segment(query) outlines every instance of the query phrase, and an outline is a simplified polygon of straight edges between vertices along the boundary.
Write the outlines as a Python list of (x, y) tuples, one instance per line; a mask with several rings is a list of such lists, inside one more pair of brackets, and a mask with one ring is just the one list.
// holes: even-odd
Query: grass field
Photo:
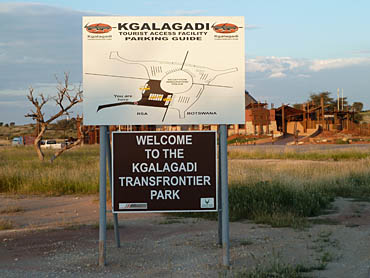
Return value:
[(86, 146), (79, 148), (73, 149), (64, 154), (52, 163), (48, 162), (53, 152), (50, 150), (45, 151), (46, 156), (44, 162), (39, 161), (33, 146), (22, 146), (18, 147), (4, 147), (0, 148), (0, 192), (4, 193), (21, 194), (46, 194), (48, 195), (98, 193), (99, 169), (99, 148), (96, 146)]
[(353, 145), (351, 147), (333, 148), (326, 147), (322, 145), (316, 147), (315, 145), (282, 147), (280, 148), (269, 145), (271, 146), (240, 148), (233, 148), (229, 150), (228, 155), (229, 159), (269, 159), (292, 160), (308, 160), (327, 161), (356, 160), (366, 158), (370, 156), (370, 145), (365, 145), (360, 148), (359, 146)]
[[(330, 206), (331, 201), (338, 196), (358, 198), (370, 200), (370, 148), (351, 148), (331, 150), (319, 149), (308, 150), (304, 152), (281, 148), (271, 148), (238, 150), (229, 152), (229, 186), (230, 216), (231, 220), (246, 219), (252, 219), (258, 223), (266, 223), (276, 226), (302, 226), (304, 222), (304, 217), (317, 215)], [(0, 193), (13, 194), (44, 194), (49, 195), (72, 194), (94, 194), (98, 192), (99, 172), (99, 146), (84, 146), (72, 150), (65, 153), (53, 163), (47, 162), (53, 152), (47, 151), (45, 162), (39, 162), (33, 147), (0, 147)], [(214, 214), (203, 214), (198, 216), (214, 218)]]

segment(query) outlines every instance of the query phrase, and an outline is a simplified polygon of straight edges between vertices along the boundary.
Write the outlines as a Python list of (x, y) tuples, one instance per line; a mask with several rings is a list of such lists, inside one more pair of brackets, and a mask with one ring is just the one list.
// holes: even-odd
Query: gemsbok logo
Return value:
[(111, 31), (112, 29), (112, 27), (110, 25), (102, 23), (96, 23), (94, 24), (86, 24), (84, 27), (88, 32), (98, 34), (107, 33)]
[(233, 33), (237, 31), (238, 31), (239, 27), (233, 24), (229, 23), (220, 23), (222, 24), (213, 25), (212, 27), (215, 32), (220, 33)]

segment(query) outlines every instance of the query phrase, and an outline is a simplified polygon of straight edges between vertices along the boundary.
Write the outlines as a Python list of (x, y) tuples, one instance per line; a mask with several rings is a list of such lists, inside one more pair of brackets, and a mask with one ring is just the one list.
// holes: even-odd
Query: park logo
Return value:
[(227, 34), (232, 33), (234, 33), (238, 31), (239, 27), (233, 24), (229, 23), (223, 23), (215, 25), (212, 26), (213, 30), (217, 33)]
[(110, 32), (112, 29), (112, 27), (110, 25), (102, 23), (96, 23), (94, 24), (87, 24), (83, 27), (90, 33), (97, 34), (102, 34)]

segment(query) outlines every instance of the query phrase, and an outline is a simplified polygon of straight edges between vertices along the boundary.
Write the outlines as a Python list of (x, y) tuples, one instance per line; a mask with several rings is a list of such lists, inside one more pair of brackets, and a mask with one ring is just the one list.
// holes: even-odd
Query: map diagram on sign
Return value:
[(97, 113), (102, 110), (117, 106), (133, 105), (154, 107), (164, 110), (162, 121), (163, 122), (167, 114), (168, 109), (173, 109), (178, 111), (180, 119), (184, 119), (187, 110), (198, 101), (204, 91), (208, 87), (214, 87), (231, 88), (233, 87), (213, 83), (216, 78), (223, 75), (238, 71), (238, 67), (221, 70), (217, 70), (202, 66), (187, 64), (186, 60), (190, 51), (187, 51), (182, 62), (152, 61), (134, 61), (121, 57), (117, 51), (111, 51), (108, 58), (126, 64), (136, 65), (145, 69), (147, 76), (126, 76), (86, 72), (87, 75), (103, 76), (117, 78), (146, 80), (145, 84), (141, 89), (141, 98), (130, 101), (119, 101), (112, 103), (103, 103), (97, 106)]

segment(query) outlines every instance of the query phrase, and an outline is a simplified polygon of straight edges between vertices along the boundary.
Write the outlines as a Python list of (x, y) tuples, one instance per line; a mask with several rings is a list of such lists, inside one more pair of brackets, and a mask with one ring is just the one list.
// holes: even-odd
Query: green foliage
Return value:
[(241, 278), (304, 278), (311, 277), (304, 273), (310, 272), (312, 271), (322, 269), (318, 266), (305, 266), (300, 264), (295, 266), (290, 265), (282, 263), (278, 261), (274, 261), (269, 267), (259, 266), (254, 269), (250, 272), (239, 273), (236, 277)]
[(349, 141), (347, 140), (340, 139), (336, 139), (335, 142), (335, 144), (349, 144)]
[(353, 108), (355, 112), (361, 112), (363, 108), (363, 103), (361, 102), (354, 102), (352, 105)]
[(366, 198), (370, 197), (370, 171), (366, 171), (368, 172), (352, 173), (347, 176), (343, 178), (331, 181), (333, 182), (327, 186), (323, 185), (325, 184), (320, 185), (320, 190), (325, 194), (329, 194), (333, 196), (353, 198)]
[(301, 110), (302, 108), (302, 104), (298, 103), (294, 104), (293, 103), (293, 108)]
[(252, 137), (246, 137), (242, 136), (240, 137), (236, 137), (230, 140), (228, 140), (228, 144), (244, 144), (248, 142), (252, 142), (258, 140), (256, 139), (260, 139), (262, 138)]
[(323, 96), (324, 105), (330, 105), (328, 106), (333, 107), (337, 104), (336, 103), (330, 96), (331, 93), (329, 92), (321, 92), (319, 93), (314, 93), (310, 94), (310, 96), (309, 101), (314, 102), (314, 103), (316, 106), (320, 106), (321, 104), (321, 99)]
[(289, 217), (289, 218), (315, 216), (328, 206), (333, 199), (329, 194), (324, 194), (316, 189), (307, 187), (295, 188), (288, 185), (284, 185), (278, 182), (259, 182), (252, 186), (237, 185), (231, 186), (229, 191), (230, 213), (230, 219), (235, 220), (246, 218), (251, 219), (261, 219), (261, 215), (268, 219), (278, 219), (283, 214)]
[(62, 119), (58, 121), (54, 124), (52, 126), (57, 129), (76, 129), (76, 119), (74, 118), (70, 119)]
[(363, 118), (362, 114), (358, 113), (357, 113), (355, 114), (354, 115), (354, 122), (356, 123), (360, 123), (363, 119)]
[[(300, 153), (286, 151), (286, 153), (268, 148), (258, 148), (258, 159), (284, 157), (284, 160), (270, 161), (248, 159), (242, 160), (231, 151), (228, 157), (239, 158), (236, 160), (229, 159), (229, 182), (230, 186), (229, 193), (229, 211), (231, 220), (250, 219), (257, 223), (264, 223), (276, 227), (304, 228), (311, 224), (305, 217), (318, 215), (330, 207), (335, 197), (370, 198), (370, 153), (368, 149), (352, 147), (345, 150), (339, 149), (330, 151), (324, 150), (310, 150), (305, 153), (301, 149)], [(182, 214), (182, 216), (199, 217), (211, 219), (217, 219), (217, 213), (199, 213), (197, 214)], [(251, 151), (242, 152), (247, 158), (256, 158), (255, 149), (244, 148)], [(320, 161), (302, 161), (298, 162), (286, 159), (289, 157), (297, 157), (311, 160), (315, 159)]]

